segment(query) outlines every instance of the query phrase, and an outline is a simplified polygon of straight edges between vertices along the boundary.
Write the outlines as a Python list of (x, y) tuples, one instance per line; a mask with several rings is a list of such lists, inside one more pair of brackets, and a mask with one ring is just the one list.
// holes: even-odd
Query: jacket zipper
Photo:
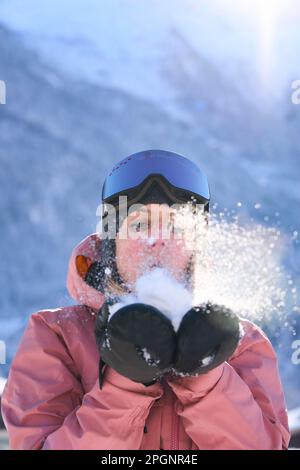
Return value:
[(173, 410), (174, 410), (172, 418), (171, 437), (171, 450), (178, 450), (179, 446), (179, 417), (176, 412), (175, 409), (175, 399), (173, 402)]

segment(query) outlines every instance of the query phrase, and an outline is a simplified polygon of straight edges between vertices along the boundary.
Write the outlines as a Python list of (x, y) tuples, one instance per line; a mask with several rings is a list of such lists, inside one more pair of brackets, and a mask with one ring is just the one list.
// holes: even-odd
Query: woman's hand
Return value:
[[(141, 303), (135, 303), (122, 307), (110, 317), (108, 304), (104, 303), (98, 313), (95, 328), (95, 334), (100, 353), (102, 365), (107, 364), (125, 377), (145, 385), (151, 385), (155, 380), (171, 370), (175, 353), (176, 341), (176, 335), (171, 321), (157, 309), (149, 305)], [(100, 367), (100, 389), (101, 387), (101, 365)]]
[(240, 337), (240, 329), (238, 316), (228, 309), (223, 306), (208, 303), (194, 307), (187, 312), (182, 319), (177, 334), (177, 343), (176, 356), (173, 371), (174, 375), (189, 376), (203, 374), (216, 367), (226, 360), (232, 355), (238, 344)]
[(102, 381), (102, 366), (107, 364), (124, 376), (147, 386), (152, 384), (160, 377), (169, 373), (181, 376), (191, 376), (203, 374), (215, 368), (225, 361), (232, 355), (238, 344), (240, 337), (239, 318), (232, 311), (222, 306), (209, 303), (193, 307), (182, 318), (177, 334), (175, 332), (170, 320), (157, 309), (150, 305), (141, 303), (134, 303), (121, 308), (110, 317), (108, 304), (104, 303), (98, 313), (96, 321), (95, 334), (101, 357), (99, 379), (101, 389)]

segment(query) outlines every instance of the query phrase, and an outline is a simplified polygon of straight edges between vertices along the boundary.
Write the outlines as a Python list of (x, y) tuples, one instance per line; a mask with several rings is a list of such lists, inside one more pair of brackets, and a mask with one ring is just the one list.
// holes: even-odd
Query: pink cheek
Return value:
[(143, 257), (140, 246), (138, 241), (130, 240), (120, 240), (121, 245), (118, 251), (119, 255), (118, 267), (120, 271), (123, 276), (127, 281), (132, 282), (135, 280), (137, 273), (138, 275), (139, 266)]
[(124, 248), (126, 251), (126, 255), (131, 259), (138, 259), (142, 256), (144, 249), (144, 244), (137, 240), (128, 240), (126, 241), (126, 245)]

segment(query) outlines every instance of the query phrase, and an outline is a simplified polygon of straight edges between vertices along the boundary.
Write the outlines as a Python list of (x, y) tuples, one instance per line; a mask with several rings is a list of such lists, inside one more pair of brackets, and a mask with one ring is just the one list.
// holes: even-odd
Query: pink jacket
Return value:
[(12, 364), (2, 400), (2, 414), (8, 431), (11, 449), (123, 449), (193, 449), (287, 449), (290, 437), (285, 403), (277, 367), (276, 356), (269, 340), (259, 328), (247, 320), (242, 320), (246, 334), (232, 357), (222, 365), (202, 376), (185, 378), (172, 378), (146, 387), (122, 376), (110, 367), (106, 367), (103, 389), (99, 390), (98, 379), (99, 355), (94, 338), (94, 327), (95, 315), (103, 301), (102, 295), (84, 282), (78, 273), (75, 264), (76, 255), (83, 254), (96, 259), (100, 242), (96, 235), (90, 235), (77, 246), (71, 256), (67, 284), (70, 293), (80, 305), (36, 312), (32, 315)]

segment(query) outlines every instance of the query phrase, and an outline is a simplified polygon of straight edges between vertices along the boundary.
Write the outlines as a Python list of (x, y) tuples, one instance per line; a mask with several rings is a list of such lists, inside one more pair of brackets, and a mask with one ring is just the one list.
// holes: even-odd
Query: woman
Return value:
[[(127, 196), (128, 207), (141, 202), (149, 210), (155, 208), (160, 216), (174, 204), (191, 204), (193, 212), (202, 211), (207, 216), (210, 196), (206, 177), (191, 161), (171, 152), (153, 150), (131, 155), (114, 167), (106, 179), (103, 189), (103, 233), (90, 235), (77, 246), (71, 256), (67, 283), (70, 294), (78, 302), (75, 306), (37, 312), (32, 315), (11, 368), (2, 401), (2, 411), (12, 449), (287, 449), (289, 440), (286, 408), (278, 371), (276, 356), (270, 342), (262, 331), (249, 321), (225, 314), (227, 309), (211, 305), (189, 309), (176, 332), (170, 319), (151, 304), (130, 303), (111, 313), (110, 309), (124, 294), (132, 295), (136, 281), (144, 271), (162, 266), (188, 289), (193, 287), (193, 253), (188, 250), (183, 240), (162, 237), (160, 221), (157, 225), (159, 235), (148, 243), (140, 236), (133, 240), (129, 235), (131, 230), (139, 232), (152, 226), (152, 219), (144, 221), (145, 213), (123, 211), (121, 196)], [(157, 360), (151, 363), (140, 355), (144, 342)], [(116, 226), (107, 230), (116, 209)], [(241, 324), (244, 332), (241, 340), (236, 333)]]

